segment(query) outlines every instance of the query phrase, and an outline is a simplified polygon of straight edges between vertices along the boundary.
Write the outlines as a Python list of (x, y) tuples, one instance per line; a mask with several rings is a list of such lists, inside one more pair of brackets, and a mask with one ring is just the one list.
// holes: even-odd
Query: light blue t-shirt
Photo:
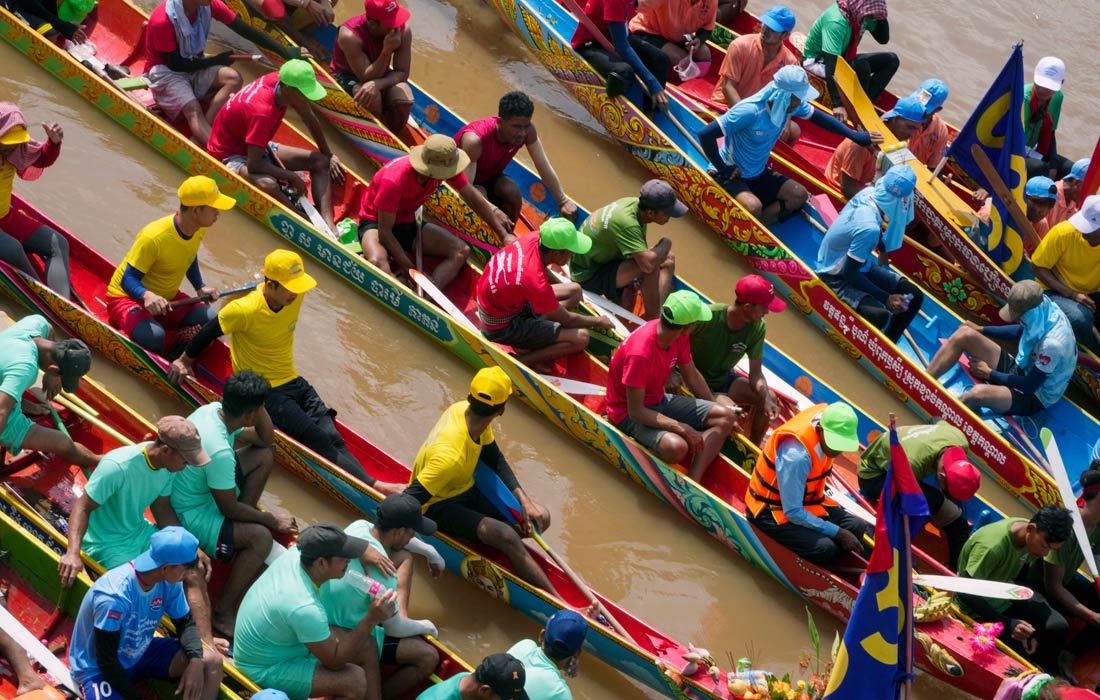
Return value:
[(182, 583), (159, 582), (147, 591), (142, 589), (132, 564), (128, 562), (109, 571), (97, 580), (83, 600), (78, 612), (69, 653), (69, 660), (74, 681), (81, 683), (99, 673), (95, 650), (94, 628), (107, 632), (122, 631), (117, 657), (125, 670), (134, 667), (145, 653), (164, 614), (174, 619), (184, 617), (189, 611)]
[(471, 675), (469, 672), (457, 673), (452, 677), (435, 684), (425, 690), (417, 696), (416, 700), (463, 700), (459, 688), (459, 684), (464, 677)]
[(1063, 315), (1036, 345), (1032, 353), (1032, 359), (1034, 366), (1048, 375), (1046, 379), (1036, 391), (1036, 395), (1045, 407), (1049, 407), (1061, 399), (1074, 373), (1077, 361), (1076, 341), (1070, 324)]
[(823, 239), (818, 252), (816, 270), (820, 274), (840, 274), (848, 257), (861, 263), (861, 270), (867, 272), (875, 263), (874, 251), (881, 238), (883, 220), (877, 207), (870, 197), (875, 188), (867, 187), (851, 199), (828, 230)]
[(784, 514), (791, 523), (812, 529), (831, 538), (836, 536), (840, 527), (809, 512), (804, 506), (807, 478), (812, 467), (812, 461), (809, 453), (801, 442), (793, 436), (782, 436), (776, 450), (776, 475)]
[(14, 453), (21, 449), (23, 440), (32, 422), (21, 412), (20, 403), (23, 393), (36, 383), (38, 370), (38, 350), (33, 338), (48, 338), (50, 333), (49, 323), (40, 315), (32, 315), (24, 318), (0, 333), (0, 391), (15, 399), (15, 405), (0, 436), (0, 442)]
[[(771, 121), (766, 103), (744, 101), (733, 106), (717, 120), (724, 136), (721, 153), (726, 165), (740, 167), (744, 178), (754, 178), (763, 173), (771, 153), (785, 124), (776, 125)], [(814, 111), (811, 104), (804, 102), (788, 116), (808, 119)]]

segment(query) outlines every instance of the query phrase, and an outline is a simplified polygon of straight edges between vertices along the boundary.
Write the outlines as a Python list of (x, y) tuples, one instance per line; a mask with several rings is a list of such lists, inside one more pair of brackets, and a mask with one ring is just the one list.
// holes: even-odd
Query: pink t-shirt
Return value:
[[(166, 12), (166, 3), (163, 2), (153, 10), (146, 28), (147, 59), (146, 73), (155, 66), (164, 64), (164, 55), (177, 51), (178, 47), (175, 30)], [(212, 0), (210, 7), (212, 19), (227, 25), (233, 22), (237, 16), (222, 0)], [(188, 20), (194, 21), (195, 17), (189, 17)]]
[(609, 369), (606, 398), (608, 418), (614, 423), (619, 423), (628, 417), (626, 387), (645, 388), (644, 405), (649, 406), (659, 403), (664, 397), (664, 385), (676, 365), (691, 362), (690, 335), (685, 334), (676, 339), (668, 349), (661, 348), (657, 341), (659, 320), (654, 319), (635, 330), (619, 347), (612, 357)]
[[(374, 175), (364, 193), (359, 214), (360, 221), (378, 221), (378, 211), (384, 211), (396, 213), (396, 223), (410, 223), (415, 221), (415, 211), (425, 203), (443, 181), (429, 178), (423, 185), (418, 181), (419, 175), (413, 167), (407, 155), (389, 162)], [(446, 181), (457, 190), (465, 187), (469, 182), (462, 172)]]
[[(608, 22), (627, 22), (630, 18), (633, 10), (634, 0), (588, 0), (584, 7), (584, 13), (600, 31), (605, 36), (610, 40), (610, 35), (608, 29)], [(579, 22), (571, 41), (572, 47), (577, 47), (592, 41), (597, 40), (583, 23)]]
[(218, 113), (213, 122), (207, 149), (210, 154), (221, 161), (235, 155), (246, 156), (249, 145), (266, 148), (278, 129), (285, 115), (287, 107), (276, 104), (277, 73), (270, 73), (250, 83), (233, 95)]
[[(539, 315), (555, 311), (560, 305), (545, 272), (545, 266), (539, 254), (539, 234), (533, 233), (523, 236), (496, 252), (491, 258), (478, 282), (477, 289), (477, 305), (487, 316), (501, 320), (508, 319), (520, 313), (526, 304), (530, 304), (533, 314)], [(486, 323), (482, 318), (482, 325), (485, 330), (496, 330), (507, 327), (508, 323)]]
[(461, 128), (454, 136), (455, 141), (461, 145), (462, 134), (469, 133), (475, 134), (481, 139), (481, 154), (477, 161), (477, 167), (475, 177), (475, 184), (482, 184), (501, 174), (523, 146), (523, 144), (517, 146), (502, 144), (495, 134), (500, 117), (495, 116), (469, 123)]

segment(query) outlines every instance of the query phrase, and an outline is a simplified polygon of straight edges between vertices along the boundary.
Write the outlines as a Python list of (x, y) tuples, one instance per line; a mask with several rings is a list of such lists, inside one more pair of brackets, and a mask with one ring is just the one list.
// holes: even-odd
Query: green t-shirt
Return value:
[(33, 338), (49, 338), (50, 328), (45, 318), (39, 315), (29, 315), (0, 333), (0, 391), (15, 399), (15, 405), (0, 436), (0, 443), (14, 451), (21, 449), (23, 439), (32, 422), (21, 412), (20, 403), (23, 393), (37, 382), (38, 370), (38, 351)]
[[(812, 26), (807, 36), (803, 51), (804, 57), (812, 59), (820, 58), (826, 54), (843, 56), (851, 38), (851, 24), (834, 1), (818, 18)], [(860, 37), (866, 31), (873, 31), (878, 21), (867, 17), (861, 24)]]
[(464, 677), (471, 675), (469, 672), (462, 672), (431, 686), (418, 695), (416, 700), (463, 700), (459, 688), (459, 684)]
[(109, 570), (133, 559), (149, 548), (151, 536), (156, 529), (143, 515), (156, 498), (171, 494), (173, 475), (166, 469), (154, 469), (147, 457), (146, 449), (154, 443), (147, 442), (115, 449), (103, 456), (85, 487), (85, 492), (98, 506), (90, 515), (87, 529), (82, 542), (82, 549)]
[[(914, 474), (919, 481), (935, 474), (937, 459), (943, 450), (951, 446), (966, 448), (968, 443), (962, 431), (943, 421), (930, 425), (903, 426), (897, 429), (899, 440), (908, 458)], [(889, 433), (884, 432), (873, 441), (861, 455), (858, 470), (858, 476), (867, 479), (874, 478), (885, 474), (890, 461), (890, 448)]]
[(534, 640), (524, 639), (516, 644), (506, 652), (523, 663), (526, 673), (524, 688), (531, 700), (572, 700), (572, 694), (561, 673)]
[(197, 428), (201, 436), (203, 448), (212, 460), (205, 467), (197, 468), (190, 465), (176, 475), (172, 489), (171, 502), (184, 527), (197, 537), (202, 548), (208, 555), (214, 556), (224, 518), (210, 491), (233, 489), (237, 494), (236, 477), (236, 456), (233, 444), (240, 430), (229, 433), (220, 415), (221, 402), (214, 402), (196, 409), (188, 418)]
[[(1034, 84), (1027, 84), (1024, 89), (1024, 98), (1023, 102), (1025, 135), (1025, 146), (1032, 148), (1036, 147), (1041, 131), (1042, 121), (1037, 121), (1032, 125), (1031, 120), (1031, 98)], [(1052, 97), (1047, 107), (1047, 113), (1051, 116), (1053, 131), (1057, 130), (1060, 117), (1060, 112), (1064, 97), (1064, 93), (1060, 89)]]
[(751, 361), (763, 358), (766, 327), (764, 321), (749, 323), (737, 330), (731, 330), (727, 323), (727, 311), (730, 304), (711, 304), (710, 308), (713, 315), (710, 321), (698, 323), (691, 334), (691, 351), (694, 363), (712, 390), (719, 391), (726, 383), (730, 370), (746, 354)]
[(615, 201), (592, 213), (580, 229), (582, 233), (592, 239), (592, 246), (588, 253), (573, 255), (570, 272), (574, 281), (581, 282), (589, 280), (599, 268), (607, 264), (620, 261), (635, 253), (643, 252), (649, 249), (646, 239), (646, 226), (638, 220), (638, 197), (630, 197)]
[[(1011, 536), (1011, 529), (1014, 524), (1029, 522), (1023, 518), (1007, 518), (987, 525), (974, 532), (961, 551), (958, 570), (959, 574), (965, 574), (972, 578), (1004, 582), (1013, 582), (1031, 558), (1025, 547), (1015, 545)], [(1001, 613), (1010, 606), (1010, 600), (989, 598), (988, 603)]]
[[(330, 624), (349, 629), (354, 628), (366, 615), (369, 609), (371, 598), (343, 579), (335, 579), (326, 582), (321, 586), (320, 599), (327, 613)], [(345, 532), (349, 535), (366, 540), (369, 545), (386, 556), (389, 556), (384, 547), (372, 534), (372, 524), (365, 520), (357, 520), (346, 527)], [(372, 566), (366, 573), (359, 559), (349, 561), (348, 569), (373, 579), (392, 590), (397, 590), (397, 576), (387, 576)], [(375, 630), (376, 636), (382, 633), (382, 629), (379, 625)]]
[[(1042, 591), (1044, 581), (1043, 566), (1044, 562), (1063, 567), (1063, 584), (1068, 585), (1076, 578), (1078, 570), (1084, 562), (1084, 556), (1076, 538), (1076, 534), (1071, 534), (1059, 549), (1052, 549), (1043, 560), (1037, 560), (1033, 562), (1029, 569), (1028, 581), (1032, 587)], [(1091, 549), (1096, 552), (1100, 543), (1100, 524), (1088, 529), (1088, 538)]]

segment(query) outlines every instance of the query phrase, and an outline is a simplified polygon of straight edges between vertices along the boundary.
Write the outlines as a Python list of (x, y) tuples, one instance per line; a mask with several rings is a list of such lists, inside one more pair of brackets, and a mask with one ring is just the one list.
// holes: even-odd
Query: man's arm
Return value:
[(672, 243), (670, 238), (666, 237), (662, 237), (651, 249), (634, 253), (630, 257), (636, 262), (643, 274), (651, 274), (657, 270), (667, 259), (670, 253)]
[(4, 430), (11, 414), (13, 410), (17, 410), (19, 403), (16, 399), (6, 393), (0, 392), (0, 433)]
[(722, 91), (728, 106), (732, 106), (740, 102), (742, 98), (737, 90), (738, 82), (728, 78), (723, 78), (722, 87)]
[(638, 78), (642, 81), (650, 95), (652, 99), (664, 91), (664, 87), (649, 70), (634, 50), (629, 41), (629, 34), (627, 22), (608, 22), (608, 32), (615, 50), (623, 60), (629, 64)]
[(850, 128), (844, 122), (816, 107), (811, 107), (811, 112), (808, 118), (810, 122), (826, 130), (844, 137), (864, 147), (869, 146), (873, 143), (882, 142), (885, 138), (878, 132), (869, 132)]
[(870, 33), (878, 43), (884, 45), (888, 43), (890, 39), (890, 31), (888, 18), (875, 20), (874, 25), (870, 30)]
[(556, 201), (562, 216), (572, 219), (576, 216), (576, 207), (565, 194), (557, 174), (552, 165), (540, 139), (535, 131), (533, 124), (527, 145), (528, 152), (539, 176)]
[(201, 271), (197, 254), (186, 272), (186, 276), (196, 292), (200, 293), (205, 286), (201, 272)]
[(501, 246), (506, 245), (517, 239), (512, 232), (513, 222), (510, 221), (505, 213), (494, 205), (472, 184), (468, 181), (466, 185), (458, 190), (459, 195), (475, 212), (481, 218), (491, 227), (501, 240)]
[(480, 136), (472, 132), (467, 132), (462, 134), (458, 144), (461, 149), (466, 152), (470, 159), (470, 163), (463, 172), (469, 182), (473, 183), (476, 177), (478, 161), (482, 154), (482, 145)]
[(233, 63), (232, 52), (228, 50), (215, 55), (190, 58), (184, 58), (177, 49), (169, 52), (161, 52), (161, 58), (168, 69), (176, 72), (187, 73), (196, 72), (214, 66), (229, 66)]
[(575, 313), (570, 311), (560, 304), (556, 309), (544, 315), (549, 320), (560, 323), (563, 328), (600, 328), (611, 329), (611, 320), (603, 316), (588, 315)]
[(396, 591), (387, 590), (372, 598), (368, 612), (358, 624), (342, 639), (330, 634), (328, 638), (319, 642), (304, 643), (304, 644), (325, 668), (331, 670), (338, 670), (355, 658), (365, 644), (373, 643), (372, 632), (374, 627), (390, 617), (394, 613), (396, 602)]
[(719, 139), (723, 137), (724, 133), (718, 119), (711, 122), (697, 132), (698, 139), (708, 160), (718, 173), (719, 177), (725, 179), (730, 179), (739, 175), (739, 168), (734, 164), (728, 164), (723, 159), (718, 144)]
[(1076, 617), (1095, 625), (1100, 623), (1100, 615), (1082, 603), (1070, 592), (1064, 587), (1063, 580), (1065, 570), (1064, 566), (1044, 560), (1043, 565), (1044, 591), (1046, 596), (1058, 609), (1069, 612)]
[(377, 213), (377, 219), (379, 242), (393, 258), (397, 267), (406, 270), (415, 268), (415, 263), (401, 245), (394, 234), (393, 229), (396, 222), (396, 213), (379, 209)]
[(318, 148), (319, 152), (331, 158), (335, 157), (331, 149), (328, 144), (324, 129), (320, 120), (313, 109), (309, 100), (303, 98), (292, 105), (306, 125)]
[(274, 445), (275, 437), (275, 433), (273, 423), (265, 407), (261, 406), (257, 417), (255, 425), (244, 429), (238, 436), (241, 441), (256, 447), (270, 447)]
[(678, 368), (685, 384), (688, 388), (697, 398), (709, 401), (714, 401), (714, 396), (712, 391), (693, 362), (679, 363)]
[(861, 269), (865, 262), (847, 255), (840, 275), (850, 284), (858, 289), (871, 295), (879, 301), (885, 304), (891, 293), (879, 287), (870, 280)]
[(219, 511), (226, 519), (236, 522), (253, 522), (258, 523), (272, 530), (279, 530), (279, 523), (274, 513), (262, 511), (238, 500), (235, 489), (209, 489)]
[(749, 358), (749, 374), (748, 378), (751, 387), (754, 391), (761, 392), (769, 391), (766, 375), (763, 371), (763, 363), (761, 358), (754, 359)]
[(237, 15), (232, 22), (227, 25), (233, 32), (259, 46), (288, 60), (296, 58), (304, 58), (308, 56), (308, 52), (303, 48), (297, 46), (289, 47), (284, 47), (262, 31), (252, 26)]
[(1069, 287), (1058, 272), (1052, 268), (1044, 267), (1033, 264), (1033, 271), (1036, 278), (1043, 285), (1060, 295), (1079, 302), (1077, 298), (1086, 296)]
[(206, 324), (202, 328), (192, 339), (188, 344), (184, 352), (175, 360), (171, 363), (168, 373), (170, 380), (177, 383), (187, 376), (192, 374), (192, 363), (208, 346), (224, 334), (219, 317), (216, 317)]
[(83, 565), (80, 554), (81, 544), (89, 523), (90, 514), (100, 506), (85, 491), (77, 500), (73, 507), (68, 520), (67, 547), (65, 554), (60, 558), (59, 571), (62, 586), (67, 588), (72, 585), (76, 577), (83, 569)]
[(142, 696), (133, 683), (118, 657), (118, 650), (121, 643), (122, 630), (106, 631), (96, 627), (93, 630), (93, 640), (96, 657), (96, 664), (101, 674), (121, 700), (139, 700)]
[(170, 496), (166, 495), (161, 495), (156, 498), (150, 506), (150, 508), (157, 526), (160, 529), (171, 526), (180, 526), (182, 525), (170, 501)]

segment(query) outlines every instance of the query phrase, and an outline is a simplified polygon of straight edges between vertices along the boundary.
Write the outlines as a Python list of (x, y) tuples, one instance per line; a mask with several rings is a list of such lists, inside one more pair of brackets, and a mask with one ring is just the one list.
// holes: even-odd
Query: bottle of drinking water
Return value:
[(381, 591), (385, 590), (385, 586), (381, 583), (363, 574), (356, 570), (348, 569), (345, 574), (344, 580), (361, 592), (373, 598)]
[(904, 299), (903, 304), (903, 309), (908, 310), (910, 304), (913, 298), (913, 294), (909, 293), (911, 294), (906, 294), (902, 295), (903, 299)]

